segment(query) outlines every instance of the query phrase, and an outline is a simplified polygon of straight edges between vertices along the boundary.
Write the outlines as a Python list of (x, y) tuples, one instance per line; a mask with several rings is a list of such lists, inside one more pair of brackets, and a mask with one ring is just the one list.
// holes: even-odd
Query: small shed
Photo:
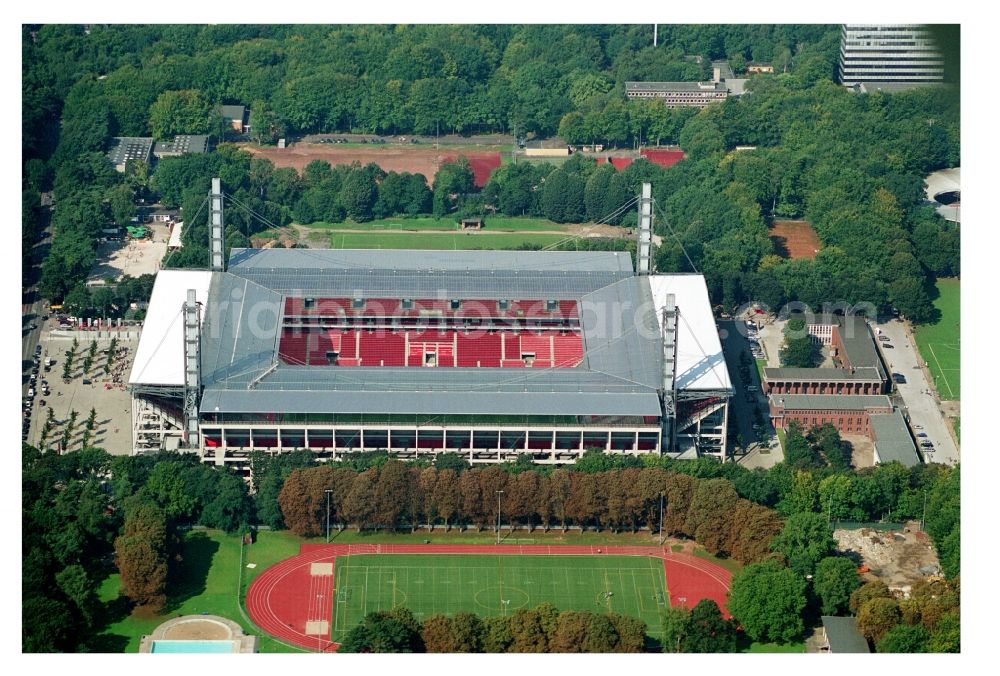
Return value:
[(482, 230), (485, 226), (484, 219), (481, 217), (472, 217), (470, 218), (463, 218), (461, 221), (461, 230)]

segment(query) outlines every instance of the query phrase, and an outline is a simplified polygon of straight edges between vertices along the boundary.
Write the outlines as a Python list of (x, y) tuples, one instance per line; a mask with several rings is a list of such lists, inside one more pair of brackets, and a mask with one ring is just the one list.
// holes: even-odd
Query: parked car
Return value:
[(888, 342), (890, 339), (888, 336), (884, 335), (879, 335), (878, 337), (880, 341)]
[(883, 343), (883, 348), (888, 349), (893, 349), (894, 347), (893, 345), (886, 343), (884, 345)]
[(893, 378), (896, 383), (905, 383), (907, 382), (905, 377), (903, 374), (895, 373), (894, 372), (893, 377)]
[(917, 436), (922, 438), (926, 438), (929, 436), (924, 432), (919, 432), (918, 431)]
[(926, 448), (933, 448), (933, 443), (928, 440), (926, 440), (921, 442), (921, 447)]
[(923, 426), (918, 424), (915, 424), (913, 425), (914, 429), (920, 430), (924, 429)]

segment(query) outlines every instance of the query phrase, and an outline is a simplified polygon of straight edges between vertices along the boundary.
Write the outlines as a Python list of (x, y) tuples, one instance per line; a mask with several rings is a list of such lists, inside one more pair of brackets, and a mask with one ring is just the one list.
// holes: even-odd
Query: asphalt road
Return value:
[(960, 458), (959, 450), (950, 432), (950, 422), (942, 412), (935, 392), (928, 382), (925, 370), (921, 368), (922, 360), (916, 348), (909, 339), (903, 323), (898, 320), (883, 319), (875, 325), (890, 339), (888, 343), (893, 345), (893, 349), (883, 349), (883, 355), (892, 372), (901, 374), (906, 378), (906, 383), (897, 383), (896, 387), (905, 405), (918, 444), (923, 438), (916, 436), (920, 432), (927, 433), (927, 439), (933, 443), (935, 451), (925, 454), (925, 461), (946, 464), (956, 464)]

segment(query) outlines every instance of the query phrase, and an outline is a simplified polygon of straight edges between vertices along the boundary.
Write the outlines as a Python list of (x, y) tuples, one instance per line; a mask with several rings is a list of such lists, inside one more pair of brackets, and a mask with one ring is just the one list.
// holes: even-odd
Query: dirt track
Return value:
[(291, 167), (301, 172), (308, 163), (314, 160), (325, 160), (334, 166), (359, 162), (363, 165), (374, 163), (386, 171), (417, 173), (423, 174), (430, 183), (443, 162), (463, 155), (468, 158), (476, 174), (476, 185), (484, 184), (492, 165), (500, 166), (499, 152), (461, 150), (452, 148), (437, 149), (422, 145), (413, 146), (389, 144), (364, 147), (327, 144), (294, 143), (284, 149), (247, 144), (240, 146), (255, 156), (268, 159), (278, 168)]

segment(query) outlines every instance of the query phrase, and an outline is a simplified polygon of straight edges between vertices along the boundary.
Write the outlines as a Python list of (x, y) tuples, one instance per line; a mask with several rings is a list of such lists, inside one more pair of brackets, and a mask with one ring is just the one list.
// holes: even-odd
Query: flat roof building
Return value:
[(113, 137), (111, 147), (107, 153), (108, 158), (118, 172), (123, 173), (126, 167), (126, 163), (131, 160), (138, 160), (150, 163), (154, 141), (153, 137)]
[(173, 141), (167, 142), (166, 141), (156, 142), (152, 153), (158, 158), (171, 157), (175, 157), (187, 154), (198, 154), (208, 152), (209, 137), (206, 135), (177, 135)]
[(712, 103), (723, 101), (729, 96), (729, 87), (723, 82), (625, 82), (625, 93), (627, 98), (649, 98), (662, 99), (668, 108), (681, 107), (695, 107), (702, 108)]

